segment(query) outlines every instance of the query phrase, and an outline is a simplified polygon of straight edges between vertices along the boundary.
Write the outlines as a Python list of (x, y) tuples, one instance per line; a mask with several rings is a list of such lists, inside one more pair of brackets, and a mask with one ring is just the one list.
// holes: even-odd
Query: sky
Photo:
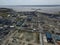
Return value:
[(0, 0), (0, 5), (60, 5), (60, 0)]

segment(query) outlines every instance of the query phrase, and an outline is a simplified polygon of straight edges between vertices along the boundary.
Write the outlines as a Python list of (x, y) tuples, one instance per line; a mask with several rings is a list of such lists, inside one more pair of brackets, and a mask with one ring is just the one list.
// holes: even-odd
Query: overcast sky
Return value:
[(0, 0), (0, 5), (60, 5), (60, 0)]

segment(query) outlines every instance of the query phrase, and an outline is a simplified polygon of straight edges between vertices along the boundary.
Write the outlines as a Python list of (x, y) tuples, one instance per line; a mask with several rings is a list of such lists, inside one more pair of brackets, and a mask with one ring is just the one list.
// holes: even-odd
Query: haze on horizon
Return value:
[(0, 5), (60, 5), (60, 0), (0, 0)]

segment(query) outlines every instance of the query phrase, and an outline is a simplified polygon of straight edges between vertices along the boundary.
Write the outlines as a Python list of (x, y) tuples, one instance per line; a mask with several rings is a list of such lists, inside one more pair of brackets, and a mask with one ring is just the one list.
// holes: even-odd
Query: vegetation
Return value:
[(7, 13), (2, 13), (1, 11), (0, 16), (5, 17), (9, 16), (8, 15)]

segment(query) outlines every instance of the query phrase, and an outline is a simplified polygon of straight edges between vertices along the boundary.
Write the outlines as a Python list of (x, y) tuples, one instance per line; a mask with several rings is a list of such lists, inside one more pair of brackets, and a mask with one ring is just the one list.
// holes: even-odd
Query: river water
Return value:
[(41, 9), (38, 11), (49, 13), (58, 13), (60, 10), (60, 6), (55, 6), (49, 7), (51, 6), (47, 7), (45, 6), (41, 7), (43, 6), (36, 7), (38, 6), (33, 7), (33, 6), (30, 7), (26, 6), (28, 7), (22, 6), (0, 6), (0, 8), (4, 7), (7, 8), (11, 8), (16, 11), (18, 12), (21, 11), (30, 11), (38, 9)]

